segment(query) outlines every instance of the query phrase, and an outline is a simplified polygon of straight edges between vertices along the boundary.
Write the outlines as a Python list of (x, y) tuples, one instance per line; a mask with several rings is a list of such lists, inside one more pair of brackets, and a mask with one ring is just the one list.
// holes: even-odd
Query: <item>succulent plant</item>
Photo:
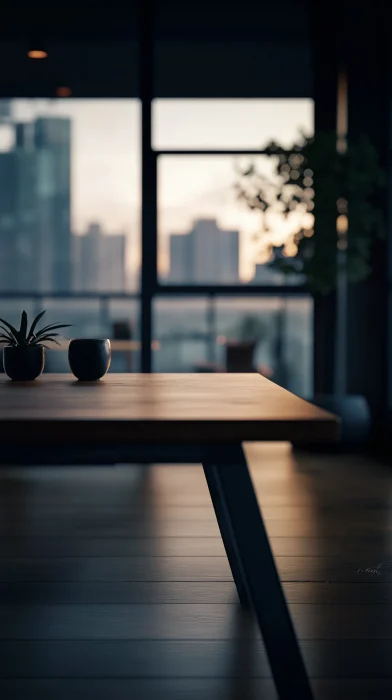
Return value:
[(54, 332), (59, 329), (69, 327), (71, 324), (50, 324), (37, 331), (36, 329), (38, 324), (45, 313), (45, 310), (38, 314), (32, 323), (28, 331), (28, 320), (26, 311), (22, 311), (20, 329), (18, 330), (8, 322), (0, 318), (0, 334), (0, 343), (13, 347), (41, 346), (46, 347), (45, 342), (51, 342), (60, 345), (57, 339), (61, 334)]

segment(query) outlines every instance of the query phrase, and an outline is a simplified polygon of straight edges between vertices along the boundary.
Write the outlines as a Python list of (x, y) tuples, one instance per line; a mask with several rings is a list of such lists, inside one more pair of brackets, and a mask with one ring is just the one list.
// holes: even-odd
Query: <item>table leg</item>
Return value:
[(245, 595), (245, 602), (250, 601), (258, 621), (265, 645), (279, 697), (283, 700), (311, 700), (313, 696), (287, 604), (284, 595), (264, 524), (260, 511), (245, 457), (241, 445), (228, 448), (211, 448), (211, 458), (203, 465), (221, 533), (241, 602)]
[(231, 523), (225, 499), (221, 497), (219, 480), (217, 476), (215, 465), (204, 464), (203, 468), (221, 535), (241, 605), (245, 608), (251, 607), (250, 595), (247, 586), (246, 576), (238, 550), (236, 540), (231, 529)]

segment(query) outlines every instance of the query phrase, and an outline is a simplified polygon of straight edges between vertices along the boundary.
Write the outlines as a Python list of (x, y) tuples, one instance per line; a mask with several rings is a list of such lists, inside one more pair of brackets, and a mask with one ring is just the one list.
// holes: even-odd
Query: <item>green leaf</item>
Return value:
[(27, 330), (27, 322), (28, 324), (27, 314), (25, 310), (22, 311), (21, 319), (21, 323), (19, 333), (19, 340), (20, 344), (24, 344), (26, 340)]
[(29, 343), (32, 338), (34, 334), (35, 329), (38, 323), (43, 316), (46, 312), (46, 310), (44, 310), (37, 315), (32, 324), (26, 342)]
[(62, 334), (56, 333), (54, 333), (50, 331), (42, 336), (42, 335), (40, 336), (41, 338), (46, 337), (44, 338), (53, 337), (57, 337), (61, 335)]
[(71, 324), (49, 324), (49, 325), (41, 329), (37, 332), (35, 337), (37, 338), (42, 336), (42, 335), (52, 331), (55, 330), (62, 328), (70, 327)]
[(12, 346), (14, 346), (16, 345), (16, 341), (10, 336), (4, 334), (0, 334), (0, 343), (7, 343)]
[(5, 328), (5, 327), (0, 325), (0, 329), (2, 329), (9, 338), (15, 340), (15, 339), (12, 333)]
[(15, 327), (14, 327), (6, 321), (4, 319), (0, 318), (0, 323), (4, 324), (10, 331), (14, 337), (17, 342), (18, 344), (19, 342), (19, 333), (16, 329)]
[(41, 337), (33, 342), (32, 344), (37, 345), (41, 344), (43, 341), (52, 342), (56, 343), (57, 345), (61, 345), (55, 338), (54, 336), (58, 336), (60, 334), (49, 334)]

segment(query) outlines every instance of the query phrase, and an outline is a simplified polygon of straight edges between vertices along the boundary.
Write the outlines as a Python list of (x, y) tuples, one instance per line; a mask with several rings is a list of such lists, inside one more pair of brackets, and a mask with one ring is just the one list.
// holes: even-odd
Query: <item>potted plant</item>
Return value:
[[(380, 165), (377, 152), (365, 135), (351, 138), (341, 147), (334, 132), (323, 132), (311, 138), (304, 136), (290, 149), (284, 149), (272, 141), (267, 147), (267, 153), (275, 158), (275, 174), (267, 178), (251, 163), (247, 168), (239, 168), (236, 188), (239, 199), (252, 209), (260, 212), (261, 225), (257, 237), (263, 244), (263, 252), (269, 254), (269, 266), (288, 275), (289, 281), (305, 281), (310, 291), (319, 298), (334, 291), (336, 296), (336, 314), (333, 393), (329, 396), (314, 397), (315, 401), (340, 415), (342, 419), (343, 437), (351, 441), (365, 438), (370, 428), (370, 418), (366, 400), (361, 396), (348, 396), (346, 370), (347, 364), (347, 285), (365, 280), (370, 273), (373, 239), (384, 236), (384, 220), (380, 197), (385, 184), (385, 174)], [(276, 235), (277, 221), (284, 222), (284, 233)]]
[(53, 331), (70, 326), (67, 324), (50, 324), (37, 331), (37, 325), (45, 313), (45, 310), (38, 314), (28, 330), (28, 315), (23, 311), (21, 317), (21, 322), (19, 330), (6, 321), (0, 318), (0, 342), (5, 345), (3, 352), (3, 364), (5, 373), (13, 380), (28, 381), (36, 379), (42, 372), (44, 367), (46, 343), (51, 342), (61, 345), (56, 339), (60, 335)]

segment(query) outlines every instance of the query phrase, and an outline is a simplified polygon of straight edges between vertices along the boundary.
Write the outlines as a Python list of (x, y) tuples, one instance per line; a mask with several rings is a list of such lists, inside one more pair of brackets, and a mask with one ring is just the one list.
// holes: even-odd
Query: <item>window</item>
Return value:
[(153, 102), (153, 148), (159, 151), (166, 150), (258, 150), (263, 148), (272, 140), (279, 142), (283, 147), (290, 147), (302, 131), (311, 136), (313, 132), (313, 101), (308, 99), (159, 99)]
[[(305, 96), (310, 94), (309, 52), (302, 19), (287, 12), (284, 18), (293, 41), (261, 42), (246, 12), (216, 13), (208, 30), (202, 16), (211, 11), (207, 2), (189, 17), (174, 6), (155, 9), (154, 23), (139, 25), (135, 14), (129, 38), (110, 43), (76, 40), (71, 55), (68, 41), (56, 40), (48, 43), (51, 62), (36, 64), (23, 61), (21, 43), (12, 47), (14, 82), (23, 98), (0, 100), (0, 175), (3, 185), (0, 194), (0, 299), (2, 314), (16, 323), (23, 307), (32, 315), (46, 306), (48, 319), (73, 323), (70, 335), (111, 337), (113, 344), (112, 370), (213, 371), (228, 369), (230, 345), (240, 344), (244, 325), (260, 320), (269, 331), (262, 341), (259, 337), (252, 356), (253, 368), (284, 377), (280, 380), (304, 395), (310, 385), (310, 301), (305, 299), (300, 280), (289, 281), (267, 265), (270, 244), (280, 245), (287, 234), (285, 221), (273, 220), (270, 238), (260, 237), (260, 215), (239, 199), (236, 187), (240, 169), (254, 162), (260, 172), (274, 178), (275, 159), (262, 151), (272, 139), (289, 148), (301, 132), (313, 133), (313, 101)], [(301, 345), (295, 367), (286, 357), (284, 348), (293, 346), (300, 323), (304, 324), (305, 345)], [(50, 353), (46, 368), (62, 371), (67, 369), (65, 349)], [(282, 31), (282, 13), (271, 9), (277, 30)], [(65, 87), (60, 100), (56, 80), (61, 74)], [(51, 99), (29, 98), (30, 94), (51, 95)], [(141, 173), (146, 174), (141, 192)]]
[(238, 284), (249, 283), (284, 284), (284, 278), (264, 265), (269, 256), (269, 244), (282, 245), (290, 232), (290, 224), (280, 215), (276, 215), (270, 235), (261, 237), (261, 215), (259, 211), (252, 211), (244, 202), (239, 200), (235, 185), (238, 180), (237, 168), (242, 168), (252, 164), (269, 179), (274, 177), (275, 158), (266, 156), (212, 155), (161, 155), (158, 160), (158, 204), (159, 270), (162, 281), (177, 284)]
[[(71, 323), (70, 337), (110, 337), (113, 341), (112, 371), (134, 371), (139, 369), (140, 348), (139, 329), (139, 303), (135, 295), (139, 285), (140, 249), (140, 108), (138, 100), (64, 99), (58, 100), (16, 99), (0, 101), (0, 171), (2, 183), (0, 194), (0, 279), (1, 315), (14, 323), (19, 323), (21, 310), (25, 308), (31, 318), (45, 307), (48, 322)], [(68, 371), (66, 343), (46, 355), (46, 371)], [(111, 299), (110, 295), (127, 298)]]
[(1, 101), (0, 144), (0, 167), (2, 186), (0, 194), (0, 241), (2, 253), (0, 261), (0, 291), (5, 292), (32, 291), (46, 293), (99, 292), (123, 292), (136, 290), (139, 278), (140, 246), (139, 224), (140, 194), (139, 172), (140, 152), (139, 104), (137, 100), (23, 100)]

